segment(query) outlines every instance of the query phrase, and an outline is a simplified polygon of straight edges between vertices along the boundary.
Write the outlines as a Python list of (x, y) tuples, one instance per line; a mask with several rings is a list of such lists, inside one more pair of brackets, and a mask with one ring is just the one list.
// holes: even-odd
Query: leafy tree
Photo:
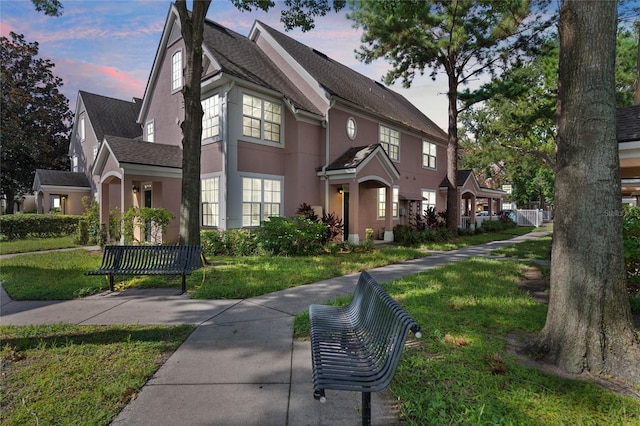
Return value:
[(558, 110), (558, 147), (556, 173), (556, 210), (552, 251), (550, 303), (546, 323), (538, 338), (530, 347), (538, 357), (571, 373), (590, 373), (616, 376), (640, 386), (640, 342), (633, 326), (626, 286), (620, 203), (620, 173), (615, 124), (615, 84), (616, 2), (587, 2), (580, 0), (564, 0), (561, 7), (559, 26), (560, 44)]
[[(547, 1), (523, 0), (415, 0), (411, 1), (373, 0), (354, 3), (354, 12), (348, 16), (364, 30), (363, 43), (358, 53), (359, 58), (367, 63), (383, 57), (393, 65), (385, 77), (387, 84), (401, 79), (404, 86), (409, 88), (417, 72), (423, 74), (428, 68), (433, 79), (441, 69), (446, 72), (448, 79), (447, 93), (449, 102), (448, 145), (447, 177), (449, 182), (447, 201), (447, 225), (453, 232), (457, 230), (457, 214), (459, 210), (456, 177), (458, 166), (458, 114), (461, 109), (458, 102), (459, 88), (486, 72), (493, 76), (517, 62), (526, 51), (539, 45), (538, 39), (551, 20), (543, 18), (542, 7)], [(480, 92), (468, 92), (466, 99), (469, 103), (481, 100), (487, 94)]]
[(620, 108), (634, 105), (634, 97), (636, 81), (640, 72), (638, 69), (639, 64), (638, 59), (640, 53), (638, 44), (640, 35), (640, 21), (637, 21), (633, 31), (627, 28), (621, 28), (618, 33), (616, 47), (616, 71), (615, 75), (616, 87), (616, 105)]
[(1, 164), (0, 191), (7, 199), (7, 213), (13, 213), (13, 201), (17, 195), (30, 193), (36, 168), (40, 168), (64, 170), (68, 168), (69, 124), (72, 118), (67, 99), (60, 91), (62, 80), (53, 74), (54, 64), (49, 60), (38, 57), (38, 42), (26, 42), (23, 36), (11, 32), (9, 38), (0, 36), (1, 114)]

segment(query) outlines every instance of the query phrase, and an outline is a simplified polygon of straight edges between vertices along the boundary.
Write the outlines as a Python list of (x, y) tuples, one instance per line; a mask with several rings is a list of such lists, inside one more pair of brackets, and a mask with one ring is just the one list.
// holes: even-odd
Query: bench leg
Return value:
[(371, 392), (362, 392), (362, 426), (371, 426)]
[(111, 292), (115, 291), (114, 290), (114, 275), (109, 275), (109, 287)]
[(184, 294), (186, 291), (186, 275), (183, 274), (182, 277), (182, 293)]

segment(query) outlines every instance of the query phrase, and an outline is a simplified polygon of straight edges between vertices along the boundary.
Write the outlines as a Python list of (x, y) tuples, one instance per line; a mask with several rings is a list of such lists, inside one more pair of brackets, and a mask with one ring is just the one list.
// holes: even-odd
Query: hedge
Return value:
[(0, 234), (7, 240), (14, 240), (30, 238), (37, 238), (58, 237), (72, 235), (77, 232), (78, 223), (82, 216), (63, 215), (51, 214), (24, 214), (20, 213), (0, 216)]

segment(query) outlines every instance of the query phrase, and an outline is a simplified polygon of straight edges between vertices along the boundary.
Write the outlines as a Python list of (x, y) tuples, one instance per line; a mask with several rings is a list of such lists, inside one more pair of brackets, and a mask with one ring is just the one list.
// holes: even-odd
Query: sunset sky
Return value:
[[(64, 80), (63, 92), (74, 109), (78, 90), (129, 100), (133, 97), (142, 97), (170, 6), (170, 0), (83, 0), (62, 0), (64, 11), (62, 17), (49, 17), (36, 12), (30, 0), (0, 0), (0, 34), (7, 37), (11, 31), (24, 35), (27, 42), (39, 42), (39, 57), (50, 59), (55, 64), (54, 73)], [(379, 81), (390, 66), (381, 60), (367, 66), (356, 59), (354, 52), (360, 44), (361, 31), (354, 29), (344, 13), (335, 13), (316, 21), (316, 28), (305, 34), (299, 30), (287, 32), (288, 35), (371, 78)], [(434, 82), (427, 75), (416, 78), (411, 89), (403, 89), (399, 84), (393, 87), (442, 128), (446, 130), (447, 122), (446, 75)], [(214, 0), (206, 17), (243, 35), (247, 36), (254, 21), (259, 20), (283, 32), (279, 10), (273, 10), (268, 14), (261, 12), (240, 12), (226, 0)]]

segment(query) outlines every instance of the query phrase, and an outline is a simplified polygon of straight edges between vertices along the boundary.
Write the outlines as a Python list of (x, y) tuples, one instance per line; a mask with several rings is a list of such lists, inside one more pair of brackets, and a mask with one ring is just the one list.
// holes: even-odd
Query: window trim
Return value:
[[(282, 217), (284, 205), (284, 196), (285, 192), (284, 185), (284, 177), (277, 175), (271, 175), (247, 173), (240, 175), (241, 181), (241, 228), (254, 228), (261, 225), (266, 218), (265, 215), (265, 204), (278, 204), (279, 216)], [(244, 179), (258, 179), (261, 181), (260, 194), (260, 201), (245, 201), (244, 194), (245, 189), (244, 184)], [(280, 199), (278, 203), (270, 203), (265, 202), (265, 196), (264, 181), (266, 180), (273, 181), (277, 181), (280, 185), (279, 191)], [(259, 204), (259, 222), (257, 225), (253, 224), (245, 225), (245, 217), (244, 210), (245, 204)]]
[[(400, 162), (400, 158), (401, 132), (394, 128), (381, 123), (379, 123), (378, 141), (382, 146), (385, 151), (391, 160), (395, 162)], [(382, 132), (383, 128), (389, 130), (390, 137), (393, 132), (397, 133), (397, 145), (391, 143), (391, 141), (387, 142), (382, 142)], [(390, 151), (391, 146), (397, 147), (397, 154), (395, 158), (394, 157)], [(385, 145), (389, 145), (389, 149), (386, 148)]]
[[(251, 142), (275, 147), (284, 148), (285, 144), (284, 133), (285, 135), (285, 108), (283, 103), (279, 100), (257, 93), (249, 91), (241, 91), (240, 96), (241, 117), (240, 128), (240, 135), (243, 140)], [(259, 99), (261, 101), (260, 134), (260, 138), (244, 134), (244, 117), (252, 117), (244, 114), (244, 95)], [(265, 121), (264, 116), (264, 101), (280, 106), (280, 123), (277, 123), (279, 126), (279, 140), (275, 141), (269, 140), (264, 138), (265, 122), (275, 123), (271, 121)]]
[[(423, 214), (425, 210), (429, 207), (437, 208), (437, 191), (432, 189), (430, 189), (424, 188), (426, 189), (421, 189), (421, 196), (422, 196), (420, 208), (421, 210), (420, 214)], [(427, 192), (434, 195), (433, 196), (433, 204), (425, 204), (425, 193)]]
[[(350, 140), (355, 140), (355, 139), (357, 135), (357, 123), (354, 117), (351, 116), (347, 118), (346, 125), (346, 131), (347, 135)], [(352, 129), (353, 134), (349, 133)], [(349, 126), (352, 122), (353, 126)]]
[[(171, 58), (171, 70), (170, 81), (171, 93), (174, 94), (181, 91), (184, 85), (183, 54), (182, 49), (177, 49), (172, 53)], [(175, 70), (176, 62), (174, 58), (179, 54), (180, 56), (179, 71), (179, 82), (177, 87), (176, 83), (178, 80), (176, 77), (176, 68)]]
[[(422, 144), (422, 168), (433, 170), (437, 170), (438, 165), (437, 154), (437, 145), (434, 143), (423, 139)], [(432, 156), (430, 153), (425, 153), (425, 145), (426, 143), (429, 147), (433, 147), (436, 154)], [(427, 163), (430, 163), (432, 157), (435, 164), (432, 168), (429, 164), (425, 165), (425, 158), (429, 158), (428, 159)]]
[(215, 92), (206, 95), (201, 101), (202, 105), (205, 101), (213, 98), (217, 96), (218, 100), (217, 105), (217, 115), (211, 117), (217, 116), (218, 120), (217, 126), (218, 130), (217, 134), (210, 136), (204, 137), (205, 129), (206, 111), (203, 104), (203, 107), (202, 139), (201, 142), (203, 145), (221, 140), (222, 128), (222, 97), (219, 92)]
[[(155, 124), (154, 119), (150, 120), (145, 123), (146, 141), (149, 142), (155, 143)], [(149, 129), (150, 125), (152, 130), (151, 136), (152, 135), (151, 140), (149, 137)]]
[[(221, 175), (219, 174), (215, 174), (211, 175), (205, 175), (201, 176), (200, 205), (200, 223), (201, 227), (209, 229), (213, 229), (220, 228), (221, 212), (221, 187), (220, 189)], [(206, 224), (205, 226), (204, 220), (205, 216), (204, 211), (204, 207), (205, 203), (203, 199), (204, 186), (203, 183), (206, 180), (217, 180), (217, 200), (206, 203), (208, 204), (217, 205), (217, 221), (217, 225), (212, 225)], [(206, 215), (216, 218), (216, 214), (212, 214), (210, 215)]]

